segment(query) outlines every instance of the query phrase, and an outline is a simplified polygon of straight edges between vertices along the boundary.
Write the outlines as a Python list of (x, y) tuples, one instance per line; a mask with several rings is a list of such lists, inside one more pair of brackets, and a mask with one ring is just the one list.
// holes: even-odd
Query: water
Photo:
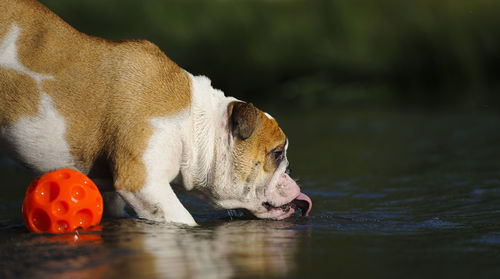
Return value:
[(187, 197), (182, 198), (201, 225), (195, 228), (179, 227), (136, 219), (105, 219), (100, 226), (91, 231), (65, 235), (38, 235), (27, 232), (22, 225), (20, 206), (24, 191), (31, 179), (30, 175), (6, 159), (0, 160), (2, 184), (0, 203), (0, 278), (34, 277), (39, 278), (253, 278), (257, 277), (296, 278), (500, 278), (500, 114), (490, 111), (454, 112), (405, 111), (363, 109), (354, 111), (287, 112), (275, 113), (290, 140), (289, 158), (292, 163), (293, 174), (314, 202), (310, 218), (295, 217), (282, 221), (249, 220), (240, 218), (236, 212), (215, 211), (197, 200)]

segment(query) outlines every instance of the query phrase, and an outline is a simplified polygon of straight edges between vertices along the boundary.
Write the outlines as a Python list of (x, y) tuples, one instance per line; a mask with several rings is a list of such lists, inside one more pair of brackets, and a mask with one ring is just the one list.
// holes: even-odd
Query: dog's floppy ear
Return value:
[(241, 102), (235, 101), (237, 102), (232, 102), (228, 105), (228, 109), (230, 128), (233, 136), (244, 140), (250, 137), (254, 130), (256, 125), (257, 119), (257, 110), (252, 103), (247, 103)]

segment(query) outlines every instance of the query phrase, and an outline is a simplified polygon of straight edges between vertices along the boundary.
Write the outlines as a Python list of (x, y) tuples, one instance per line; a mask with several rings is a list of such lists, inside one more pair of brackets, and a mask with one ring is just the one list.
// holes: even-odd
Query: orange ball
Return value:
[(73, 231), (80, 227), (84, 229), (99, 224), (101, 220), (103, 211), (103, 199), (96, 185), (85, 175), (77, 171), (69, 169), (61, 169), (44, 174), (33, 181), (28, 188), (23, 203), (22, 212), (25, 225), (30, 231), (37, 232), (63, 233)]

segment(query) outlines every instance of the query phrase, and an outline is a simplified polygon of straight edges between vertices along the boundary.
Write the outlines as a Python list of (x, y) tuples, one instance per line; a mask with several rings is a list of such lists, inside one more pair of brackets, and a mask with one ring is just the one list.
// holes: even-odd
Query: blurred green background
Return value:
[(172, 59), (191, 73), (207, 75), (216, 87), (233, 96), (259, 103), (278, 102), (299, 108), (336, 107), (379, 105), (438, 108), (449, 107), (493, 107), (498, 110), (500, 82), (500, 0), (282, 0), (41, 0), (44, 4), (81, 32), (114, 40), (129, 39), (147, 39), (157, 44)]

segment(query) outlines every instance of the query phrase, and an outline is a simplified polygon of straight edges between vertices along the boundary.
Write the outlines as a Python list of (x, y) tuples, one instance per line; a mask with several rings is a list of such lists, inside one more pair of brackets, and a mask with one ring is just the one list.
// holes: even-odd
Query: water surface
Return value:
[(106, 219), (95, 230), (63, 235), (38, 235), (27, 232), (22, 223), (20, 207), (25, 189), (32, 178), (30, 174), (4, 157), (0, 159), (0, 177), (2, 181), (0, 200), (0, 278), (40, 277), (59, 278), (246, 278), (265, 277), (288, 278), (436, 278), (440, 277), (469, 278), (500, 278), (500, 114), (490, 111), (452, 112), (404, 111), (366, 109), (357, 111), (273, 112), (290, 139), (289, 159), (292, 163), (293, 175), (314, 203), (310, 218), (296, 216), (283, 221), (250, 220), (238, 217), (238, 212), (216, 211), (195, 199), (184, 197), (184, 201), (201, 225), (195, 228), (180, 227), (137, 219)]

